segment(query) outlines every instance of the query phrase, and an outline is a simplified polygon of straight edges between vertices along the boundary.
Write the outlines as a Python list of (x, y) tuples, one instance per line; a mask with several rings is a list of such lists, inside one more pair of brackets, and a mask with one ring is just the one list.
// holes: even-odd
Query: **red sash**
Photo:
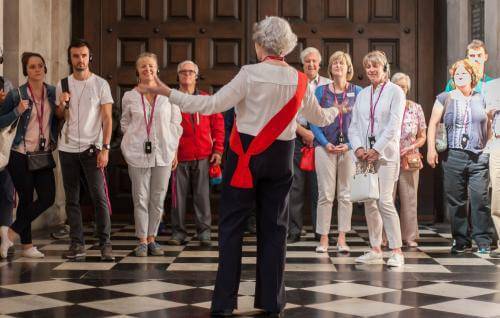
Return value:
[(294, 119), (301, 104), (307, 88), (308, 83), (306, 75), (302, 72), (298, 72), (298, 79), (297, 88), (295, 94), (279, 112), (272, 118), (269, 121), (251, 142), (246, 152), (244, 152), (239, 134), (237, 128), (235, 120), (230, 138), (230, 147), (238, 156), (237, 166), (232, 177), (230, 185), (237, 188), (244, 188), (248, 189), (253, 188), (253, 178), (249, 166), (250, 160), (252, 156), (257, 155), (265, 151), (278, 137), (290, 123)]

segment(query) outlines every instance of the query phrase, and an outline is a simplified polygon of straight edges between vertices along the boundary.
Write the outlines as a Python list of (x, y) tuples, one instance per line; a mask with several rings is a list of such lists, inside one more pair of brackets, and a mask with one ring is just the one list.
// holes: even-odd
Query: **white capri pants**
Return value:
[(377, 164), (377, 169), (379, 180), (379, 187), (380, 195), (379, 200), (374, 200), (365, 202), (365, 213), (369, 235), (370, 243), (372, 247), (380, 247), (382, 242), (382, 229), (385, 229), (390, 249), (400, 248), (402, 244), (401, 230), (399, 217), (394, 202), (395, 183), (398, 179), (399, 173), (399, 162), (391, 162), (379, 161)]
[(166, 166), (147, 168), (141, 168), (133, 167), (129, 165), (128, 169), (132, 185), (132, 193), (134, 208), (134, 214), (136, 234), (137, 238), (143, 238), (151, 236), (155, 237), (157, 233), (164, 209), (164, 202), (168, 188), (169, 179), (171, 174), (171, 166)]
[(350, 200), (350, 180), (355, 171), (355, 166), (353, 162), (352, 151), (349, 151), (342, 154), (334, 154), (330, 153), (322, 146), (315, 147), (315, 162), (318, 184), (318, 196), (317, 217), (316, 232), (321, 235), (327, 235), (330, 230), (331, 223), (333, 202), (335, 198), (336, 187), (337, 189), (338, 213), (338, 229), (341, 233), (351, 231), (352, 203)]

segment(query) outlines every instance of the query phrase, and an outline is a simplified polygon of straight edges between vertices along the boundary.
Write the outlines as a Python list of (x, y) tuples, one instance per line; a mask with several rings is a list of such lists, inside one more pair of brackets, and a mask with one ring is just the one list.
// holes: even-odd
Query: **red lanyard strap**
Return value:
[[(338, 106), (339, 110), (339, 117), (340, 131), (340, 135), (343, 135), (343, 106), (342, 108), (339, 102), (338, 103), (337, 95), (335, 92), (335, 88), (333, 85), (334, 104)], [(342, 103), (344, 104), (346, 103), (347, 93), (349, 87), (349, 83), (347, 83), (344, 91), (342, 91)]]
[(267, 55), (269, 56), (264, 57), (263, 61), (268, 60), (273, 60), (284, 61), (285, 59), (285, 57), (283, 56)]
[(373, 93), (374, 95), (373, 89), (373, 85), (371, 85), (370, 105), (370, 120), (371, 132), (371, 136), (374, 136), (374, 121), (375, 111), (379, 101), (382, 93), (384, 89), (387, 82), (385, 82), (382, 86), (379, 93), (378, 97), (374, 105), (373, 102)]
[(149, 142), (150, 133), (151, 131), (154, 114), (154, 112), (156, 101), (157, 96), (156, 95), (151, 106), (151, 111), (149, 116), (149, 120), (147, 119), (146, 114), (146, 108), (144, 100), (144, 96), (145, 95), (141, 94), (141, 100), (142, 102), (144, 119), (146, 127), (146, 131), (148, 140)]
[(37, 111), (37, 119), (39, 126), (39, 133), (40, 137), (43, 136), (43, 127), (44, 107), (45, 92), (45, 88), (46, 87), (42, 86), (42, 93), (40, 105), (40, 111), (38, 111), (36, 99), (30, 84), (28, 82), (28, 89), (32, 97), (33, 101), (34, 104)]

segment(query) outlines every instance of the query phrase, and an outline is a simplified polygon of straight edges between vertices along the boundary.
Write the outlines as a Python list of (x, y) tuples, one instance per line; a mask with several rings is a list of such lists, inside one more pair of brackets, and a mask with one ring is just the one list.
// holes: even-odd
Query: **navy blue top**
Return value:
[[(332, 124), (321, 128), (311, 124), (310, 127), (315, 137), (314, 142), (316, 147), (318, 145), (325, 146), (329, 143), (335, 145), (339, 145), (339, 138), (341, 130), (340, 127), (340, 114)], [(351, 120), (353, 107), (357, 96), (362, 89), (360, 86), (349, 83), (346, 95), (347, 104), (342, 115), (342, 131), (344, 138), (344, 143), (349, 144), (348, 134), (348, 130)], [(321, 107), (326, 108), (334, 107), (335, 95), (339, 104), (344, 104), (343, 94), (335, 94), (327, 87), (330, 85), (322, 85), (317, 88), (315, 92), (316, 97)]]

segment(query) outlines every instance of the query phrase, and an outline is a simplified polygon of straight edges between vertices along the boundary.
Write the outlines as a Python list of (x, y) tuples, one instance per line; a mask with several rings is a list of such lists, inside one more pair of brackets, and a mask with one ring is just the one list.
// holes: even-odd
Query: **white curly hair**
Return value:
[(295, 47), (297, 43), (297, 37), (293, 32), (289, 23), (285, 19), (275, 16), (270, 16), (254, 24), (252, 40), (263, 48), (266, 52), (270, 54), (284, 56), (290, 53)]

